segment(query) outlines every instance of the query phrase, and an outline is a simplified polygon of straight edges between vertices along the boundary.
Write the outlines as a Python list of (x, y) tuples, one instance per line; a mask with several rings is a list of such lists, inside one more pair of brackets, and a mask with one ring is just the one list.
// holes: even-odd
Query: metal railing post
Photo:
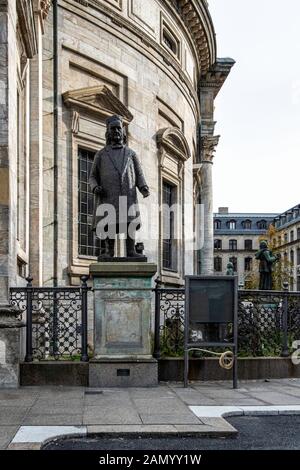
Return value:
[(81, 298), (82, 306), (81, 304), (82, 318), (82, 329), (81, 333), (82, 337), (82, 342), (81, 361), (83, 362), (87, 362), (89, 361), (88, 352), (88, 314), (87, 316), (88, 308), (88, 289), (87, 282), (89, 278), (89, 276), (82, 276), (81, 279)]
[(33, 358), (32, 337), (32, 293), (33, 289), (32, 282), (33, 278), (29, 276), (29, 277), (26, 278), (27, 283), (26, 292), (26, 349), (25, 362), (33, 362)]
[(281, 357), (289, 357), (288, 338), (288, 301), (289, 283), (284, 281), (283, 286), (284, 291), (283, 306), (283, 319), (282, 317), (283, 325), (282, 323), (283, 331), (283, 335), (282, 348)]
[(156, 281), (156, 286), (154, 290), (155, 292), (155, 319), (154, 340), (154, 348), (153, 357), (157, 359), (159, 359), (161, 355), (160, 350), (160, 290), (159, 292), (160, 284), (160, 280), (156, 278), (155, 283)]

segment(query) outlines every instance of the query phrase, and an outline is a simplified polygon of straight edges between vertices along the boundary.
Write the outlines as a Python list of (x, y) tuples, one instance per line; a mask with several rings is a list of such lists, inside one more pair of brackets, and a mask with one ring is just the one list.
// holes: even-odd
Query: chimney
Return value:
[(219, 214), (228, 214), (229, 212), (229, 208), (227, 207), (219, 207), (218, 212), (219, 210)]

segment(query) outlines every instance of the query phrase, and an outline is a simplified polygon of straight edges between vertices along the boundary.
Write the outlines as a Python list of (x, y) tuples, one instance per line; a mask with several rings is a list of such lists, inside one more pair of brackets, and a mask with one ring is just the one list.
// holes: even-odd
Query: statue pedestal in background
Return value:
[(140, 262), (129, 262), (108, 261), (95, 263), (90, 266), (90, 274), (93, 278), (94, 298), (94, 358), (90, 361), (89, 376), (89, 383), (91, 387), (119, 387), (130, 386), (137, 387), (154, 386), (158, 384), (158, 377), (157, 362), (152, 355), (151, 332), (151, 319), (152, 277), (157, 273), (157, 267), (154, 263)]

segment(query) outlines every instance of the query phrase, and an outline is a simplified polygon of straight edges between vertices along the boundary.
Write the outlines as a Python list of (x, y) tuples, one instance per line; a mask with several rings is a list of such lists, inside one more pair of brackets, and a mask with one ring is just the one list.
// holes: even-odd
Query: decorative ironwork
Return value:
[(28, 283), (27, 287), (11, 288), (11, 304), (22, 313), (26, 320), (26, 354), (25, 361), (30, 362), (33, 360), (67, 359), (80, 357), (82, 361), (88, 361), (87, 350), (87, 294), (88, 288), (86, 282), (88, 278), (84, 275), (81, 287), (32, 287), (32, 278), (27, 278)]
[[(300, 339), (300, 292), (274, 291), (239, 290), (238, 295), (238, 346), (239, 356), (288, 356), (292, 351), (292, 342)], [(184, 329), (185, 289), (170, 289), (156, 288), (156, 316), (155, 339), (155, 349), (154, 356), (158, 358), (162, 356), (183, 356)], [(232, 333), (231, 324), (225, 325), (210, 324), (201, 326), (199, 331), (190, 331), (191, 335), (202, 335), (200, 339), (206, 340), (213, 335), (217, 338), (221, 335), (225, 342), (230, 340)]]

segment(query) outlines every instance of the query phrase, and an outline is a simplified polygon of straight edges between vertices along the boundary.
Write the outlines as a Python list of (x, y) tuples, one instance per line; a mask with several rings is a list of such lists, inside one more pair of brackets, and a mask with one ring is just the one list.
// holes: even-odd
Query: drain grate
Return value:
[(103, 394), (103, 391), (101, 390), (86, 390), (85, 393), (85, 395), (99, 395)]

